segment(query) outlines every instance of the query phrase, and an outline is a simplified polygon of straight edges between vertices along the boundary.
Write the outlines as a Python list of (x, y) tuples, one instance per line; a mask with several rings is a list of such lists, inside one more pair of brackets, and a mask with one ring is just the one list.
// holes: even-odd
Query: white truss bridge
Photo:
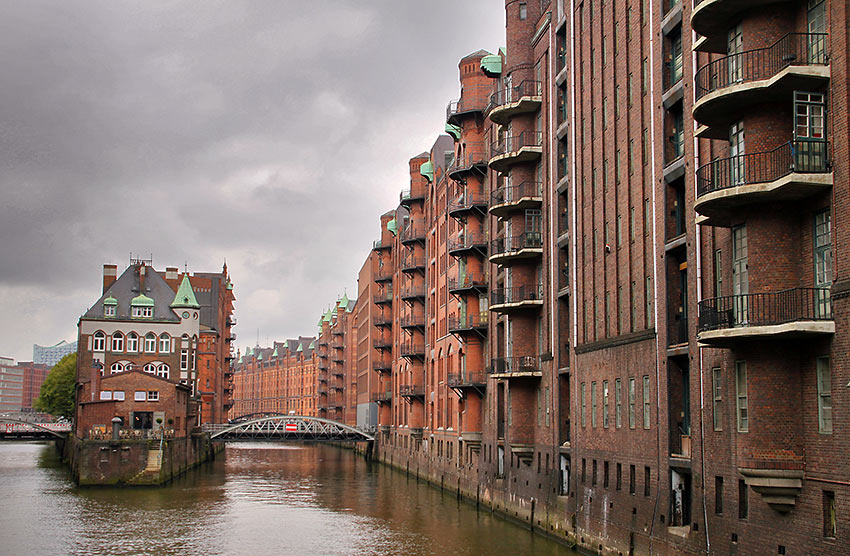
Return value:
[(291, 441), (296, 442), (317, 441), (357, 442), (374, 441), (373, 436), (356, 428), (334, 421), (317, 417), (293, 415), (272, 414), (259, 416), (255, 414), (235, 419), (231, 423), (203, 425), (203, 431), (210, 434), (210, 439), (214, 441)]

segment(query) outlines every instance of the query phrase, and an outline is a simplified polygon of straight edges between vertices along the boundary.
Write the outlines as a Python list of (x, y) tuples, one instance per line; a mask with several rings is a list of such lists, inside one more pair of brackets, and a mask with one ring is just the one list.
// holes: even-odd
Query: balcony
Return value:
[(450, 388), (457, 389), (468, 389), (472, 388), (479, 389), (486, 387), (487, 379), (487, 374), (482, 371), (467, 371), (463, 373), (449, 373), (447, 377), (447, 384)]
[(379, 268), (373, 275), (374, 281), (378, 283), (388, 282), (392, 281), (394, 274), (393, 270), (390, 268)]
[(405, 245), (417, 242), (421, 242), (424, 243), (426, 235), (424, 227), (423, 225), (416, 226), (410, 225), (401, 232), (400, 237), (401, 243)]
[(699, 50), (714, 52), (726, 52), (727, 31), (736, 23), (741, 13), (756, 7), (776, 3), (776, 0), (694, 0), (694, 5), (691, 17), (691, 26), (696, 32), (705, 37), (708, 44), (700, 46)]
[(379, 327), (391, 327), (394, 321), (393, 321), (392, 317), (380, 315), (373, 318), (373, 322), (374, 326)]
[(447, 243), (447, 248), (449, 255), (456, 257), (462, 256), (470, 252), (477, 252), (486, 256), (487, 246), (487, 237), (484, 233), (478, 232), (471, 232), (463, 233), (449, 239)]
[(488, 104), (491, 88), (484, 86), (477, 87), (464, 87), (460, 99), (449, 102), (446, 111), (446, 122), (455, 125), (459, 125), (464, 117), (473, 116), (481, 116)]
[(373, 370), (381, 374), (386, 373), (390, 373), (392, 369), (392, 363), (389, 361), (379, 360), (377, 361), (373, 361)]
[(335, 368), (332, 372), (331, 370), (331, 375), (335, 377), (344, 377), (344, 370), (340, 368)]
[(494, 289), (491, 293), (491, 299), (490, 310), (502, 313), (508, 313), (523, 310), (537, 310), (541, 308), (543, 304), (543, 285), (526, 285), (517, 287)]
[(488, 370), (491, 376), (495, 378), (537, 378), (542, 376), (542, 372), (539, 357), (535, 356), (520, 356), (518, 357), (512, 357), (496, 358), (492, 359), (492, 367)]
[(327, 385), (328, 379), (326, 376), (322, 375), (321, 375), (317, 377), (318, 382)]
[(419, 328), (424, 330), (425, 324), (425, 317), (424, 313), (414, 313), (412, 314), (403, 315), (400, 319), (400, 324), (401, 328), (406, 330)]
[(448, 278), (448, 289), (450, 294), (458, 295), (471, 292), (476, 294), (487, 291), (488, 285), (488, 281), (486, 276), (473, 273), (466, 273), (456, 277)]
[(424, 385), (418, 385), (408, 384), (406, 385), (401, 385), (399, 388), (399, 392), (402, 397), (409, 398), (424, 398), (425, 394), (425, 389)]
[(390, 403), (392, 399), (392, 390), (386, 390), (374, 393), (373, 393), (371, 398), (373, 402), (380, 404)]
[(335, 363), (343, 363), (344, 361), (344, 357), (343, 353), (339, 352), (335, 352), (335, 355), (331, 357), (331, 361)]
[(781, 292), (737, 295), (707, 299), (699, 303), (698, 342), (717, 347), (731, 347), (740, 342), (750, 339), (801, 339), (815, 336), (835, 334), (835, 324), (832, 314), (830, 288), (793, 288)]
[(400, 194), (400, 205), (404, 206), (409, 208), (414, 202), (422, 202), (425, 198), (426, 190), (423, 186), (418, 188), (411, 188), (403, 189)]
[(389, 291), (381, 292), (374, 295), (373, 299), (374, 303), (379, 305), (386, 304), (391, 304), (393, 300), (393, 294), (391, 290)]
[(527, 80), (515, 86), (497, 91), (490, 96), (486, 111), (488, 117), (495, 123), (503, 125), (515, 116), (533, 112), (539, 109), (542, 102), (542, 82)]
[(794, 140), (770, 151), (747, 154), (713, 161), (700, 167), (697, 172), (697, 197), (694, 207), (697, 212), (707, 217), (712, 225), (731, 225), (733, 211), (744, 205), (798, 200), (822, 192), (833, 185), (831, 168), (829, 143), (825, 141), (808, 141)]
[(538, 161), (542, 155), (542, 133), (537, 131), (526, 131), (517, 135), (507, 136), (492, 143), (490, 155), (489, 166), (496, 171), (504, 172), (516, 164), (529, 163)]
[(543, 244), (541, 231), (528, 231), (516, 236), (510, 236), (493, 240), (490, 246), (490, 262), (497, 264), (504, 265), (510, 264), (528, 259), (533, 259), (541, 257), (543, 252)]
[(484, 313), (453, 316), (448, 316), (448, 329), (450, 333), (479, 332), (477, 333), (486, 332), (488, 327), (489, 315), (486, 311)]
[(318, 364), (318, 369), (322, 371), (327, 371), (329, 367), (329, 364), (326, 362), (321, 362), (321, 360)]
[(425, 296), (425, 285), (409, 285), (402, 288), (400, 294), (401, 299), (406, 302), (418, 300), (424, 300)]
[(424, 358), (425, 354), (425, 348), (424, 344), (415, 343), (409, 342), (401, 344), (399, 352), (402, 357), (409, 358)]
[(391, 339), (378, 338), (373, 339), (373, 345), (375, 349), (382, 350), (391, 350), (393, 345)]
[(468, 191), (462, 191), (460, 195), (450, 201), (448, 207), (449, 216), (456, 218), (463, 218), (472, 213), (476, 213), (482, 215), (486, 214), (488, 203), (486, 194), (482, 192), (466, 190)]
[(424, 272), (425, 266), (425, 257), (424, 253), (411, 253), (404, 254), (399, 265), (401, 271), (407, 273), (420, 271)]
[(486, 174), (486, 170), (488, 162), (485, 151), (485, 146), (483, 141), (461, 143), (462, 151), (455, 156), (447, 171), (449, 178), (453, 180), (463, 182), (468, 175), (475, 173), (482, 176)]
[(498, 217), (504, 217), (513, 212), (529, 209), (539, 209), (542, 204), (542, 182), (527, 181), (529, 182), (523, 182), (518, 185), (500, 188), (494, 191), (491, 196), (490, 213)]
[(695, 77), (696, 99), (693, 110), (694, 119), (709, 127), (720, 127), (729, 125), (749, 109), (764, 103), (792, 99), (795, 90), (816, 90), (830, 78), (828, 46), (828, 34), (790, 33), (769, 47), (751, 50), (723, 57), (700, 68)]
[(373, 243), (373, 250), (377, 251), (384, 250), (392, 248), (392, 242), (388, 241), (384, 242), (381, 240), (374, 240)]

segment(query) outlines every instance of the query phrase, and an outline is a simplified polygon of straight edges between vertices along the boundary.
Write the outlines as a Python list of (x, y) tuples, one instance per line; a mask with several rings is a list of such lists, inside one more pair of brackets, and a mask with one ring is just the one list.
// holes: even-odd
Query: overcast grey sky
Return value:
[(130, 252), (152, 258), (157, 269), (188, 264), (190, 271), (218, 271), (226, 258), (235, 285), (238, 347), (255, 343), (258, 328), (261, 342), (313, 333), (320, 313), (346, 289), (356, 296), (356, 275), (379, 231), (378, 216), (397, 205), (399, 191), (408, 184), (407, 159), (427, 149), (443, 130), (446, 105), (459, 91), (457, 64), (461, 57), (482, 48), (493, 52), (504, 43), (504, 3), (500, 0), (315, 0), (301, 3), (281, 0), (166, 2), (0, 0), (0, 308), (0, 355), (29, 361), (33, 342), (45, 345), (76, 338), (77, 319), (99, 296), (103, 263), (126, 267)]

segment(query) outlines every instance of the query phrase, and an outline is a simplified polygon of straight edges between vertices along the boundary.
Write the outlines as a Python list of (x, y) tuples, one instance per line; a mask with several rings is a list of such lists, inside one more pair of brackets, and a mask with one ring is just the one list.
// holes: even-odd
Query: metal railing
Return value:
[(486, 207), (488, 203), (487, 196), (485, 193), (476, 191), (467, 191), (469, 190), (463, 192), (449, 202), (448, 211), (453, 212), (471, 209), (476, 206), (482, 206)]
[(373, 393), (372, 397), (372, 401), (376, 403), (388, 402), (392, 400), (392, 390), (380, 391), (382, 392)]
[(425, 323), (425, 313), (414, 313), (412, 314), (406, 314), (400, 317), (400, 325), (402, 328), (409, 327), (424, 327)]
[(716, 160), (702, 166), (697, 171), (697, 197), (702, 196), (712, 192), (742, 185), (771, 182), (791, 173), (821, 173), (828, 172), (830, 168), (830, 155), (829, 142), (822, 140), (793, 140), (770, 151), (751, 153)]
[(487, 374), (483, 371), (466, 371), (462, 373), (449, 373), (447, 376), (447, 383), (449, 387), (480, 386), (485, 385), (487, 381)]
[(486, 234), (479, 232), (465, 232), (449, 239), (448, 242), (447, 248), (449, 252), (480, 247), (486, 248), (487, 244), (487, 238)]
[(421, 297), (425, 297), (425, 285), (409, 285), (402, 288), (400, 292), (400, 297), (403, 299), (417, 298)]
[(517, 185), (502, 187), (492, 192), (491, 197), (491, 205), (498, 205), (508, 203), (516, 202), (524, 198), (542, 199), (542, 182), (536, 181), (526, 181)]
[(514, 86), (496, 91), (490, 95), (486, 111), (488, 113), (494, 109), (504, 105), (516, 102), (525, 97), (537, 97), (542, 96), (543, 87), (541, 81), (525, 80)]
[(480, 111), (482, 111), (487, 107), (492, 88), (485, 86), (474, 87), (468, 86), (463, 88), (461, 98), (457, 100), (453, 100), (449, 102), (446, 110), (446, 118), (449, 119), (458, 114)]
[(419, 397), (425, 395), (425, 389), (424, 385), (407, 384), (405, 385), (400, 385), (399, 392), (401, 396), (414, 397)]
[(518, 303), (526, 301), (534, 301), (543, 299), (543, 285), (524, 285), (515, 287), (495, 289), (491, 291), (491, 305), (499, 305), (511, 303)]
[(393, 277), (393, 273), (392, 269), (379, 268), (375, 273), (373, 277), (374, 281), (378, 282), (383, 281), (391, 280)]
[(498, 238), (491, 241), (490, 250), (490, 255), (497, 255), (508, 254), (526, 249), (541, 249), (543, 245), (542, 233), (538, 231), (527, 231), (518, 235)]
[(483, 141), (469, 142), (463, 144), (463, 152), (456, 154), (447, 171), (449, 175), (459, 171), (464, 171), (470, 169), (476, 165), (487, 165), (487, 160), (485, 150), (485, 145)]
[(448, 324), (448, 329), (451, 331), (462, 330), (472, 330), (478, 328), (487, 328), (489, 319), (489, 315), (488, 311), (483, 313), (462, 315), (455, 315), (449, 316), (447, 320)]
[(374, 303), (378, 304), (392, 302), (393, 298), (393, 294), (392, 290), (387, 291), (375, 294), (373, 298)]
[(542, 147), (542, 132), (536, 131), (525, 131), (516, 135), (504, 137), (491, 143), (490, 153), (491, 157), (497, 156), (518, 151), (525, 147)]
[(699, 332), (723, 329), (775, 325), (799, 321), (825, 321), (832, 320), (831, 293), (830, 288), (794, 288), (778, 292), (735, 295), (706, 299), (699, 303)]
[(400, 193), (400, 202), (403, 204), (408, 201), (424, 199), (426, 191), (424, 187), (420, 188), (409, 188), (403, 189)]
[(373, 346), (377, 349), (385, 350), (386, 349), (391, 349), (393, 344), (392, 345), (392, 340), (388, 339), (381, 338), (377, 338), (373, 340)]
[(402, 242), (419, 241), (424, 241), (426, 234), (424, 226), (420, 225), (416, 226), (412, 225), (408, 225), (400, 234), (400, 239)]
[(492, 365), (488, 371), (492, 374), (531, 372), (540, 372), (541, 368), (540, 364), (540, 360), (538, 356), (520, 356), (516, 357), (505, 357), (492, 359)]
[(485, 275), (469, 272), (455, 277), (450, 277), (447, 282), (449, 291), (468, 288), (486, 288), (488, 285), (488, 281)]
[(408, 270), (425, 267), (425, 258), (424, 254), (410, 253), (404, 256), (403, 256), (399, 265), (401, 270)]
[(399, 350), (402, 357), (419, 356), (424, 356), (425, 352), (425, 348), (424, 344), (406, 342), (401, 344)]
[(389, 372), (392, 368), (392, 363), (389, 361), (379, 360), (377, 361), (373, 361), (373, 370), (380, 373), (385, 372)]
[(709, 63), (698, 70), (695, 77), (697, 101), (708, 94), (733, 85), (768, 79), (790, 66), (821, 65), (829, 65), (828, 34), (820, 33), (789, 33), (769, 47), (751, 50), (729, 55)]

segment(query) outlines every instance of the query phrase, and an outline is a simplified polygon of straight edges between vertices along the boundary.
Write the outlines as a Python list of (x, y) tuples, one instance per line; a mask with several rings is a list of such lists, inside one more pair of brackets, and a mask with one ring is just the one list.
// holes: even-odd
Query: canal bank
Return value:
[(68, 463), (75, 482), (81, 486), (159, 486), (173, 480), (192, 468), (212, 459), (224, 449), (223, 445), (211, 442), (208, 434), (199, 433), (183, 438), (113, 439), (82, 439), (72, 436), (63, 443), (63, 457)]

